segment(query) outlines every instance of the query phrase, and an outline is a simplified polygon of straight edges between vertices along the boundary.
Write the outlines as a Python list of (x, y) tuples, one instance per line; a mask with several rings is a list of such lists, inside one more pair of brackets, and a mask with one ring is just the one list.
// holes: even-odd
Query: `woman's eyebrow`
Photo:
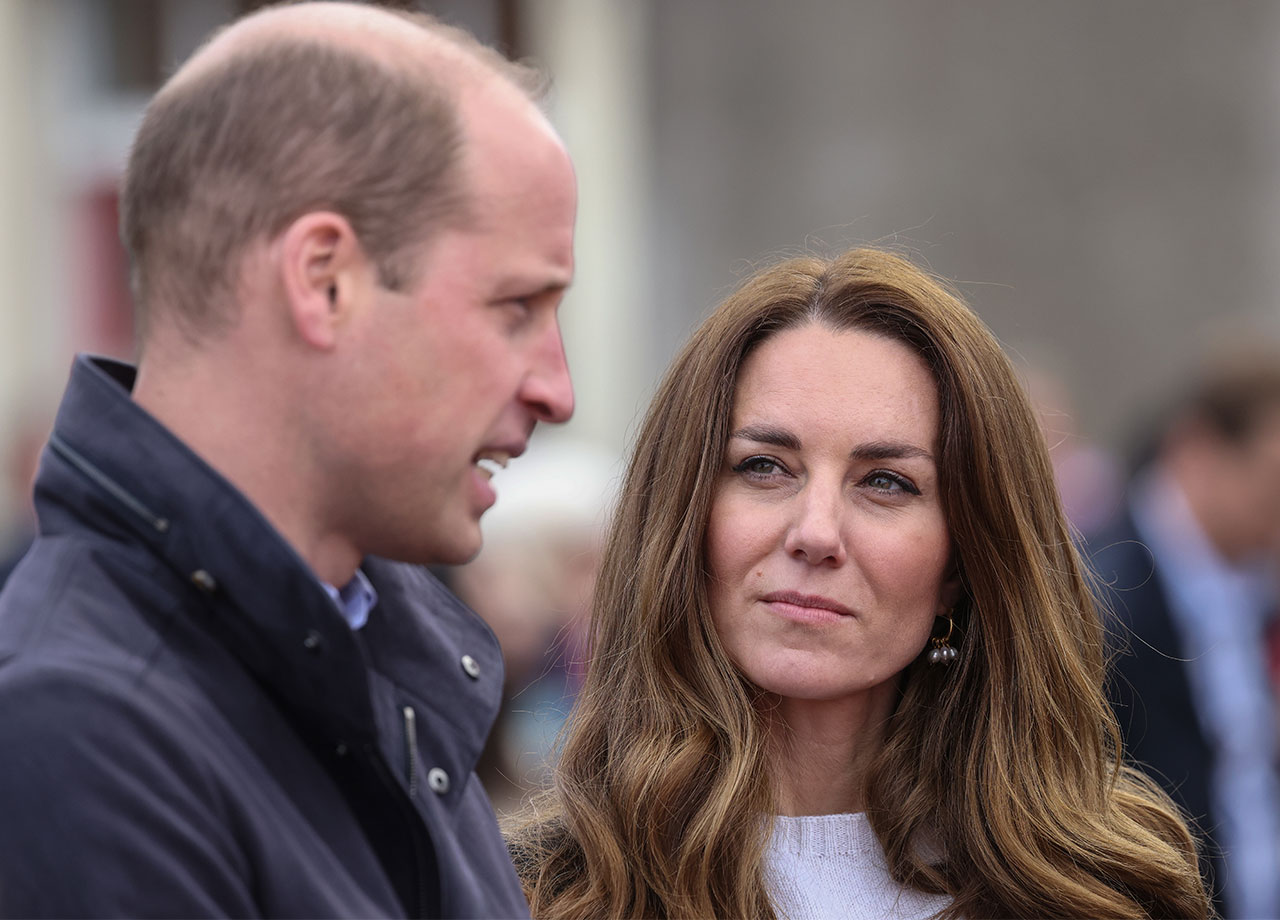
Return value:
[[(932, 453), (916, 445), (905, 442), (891, 441), (873, 441), (856, 446), (850, 452), (850, 459), (865, 461), (877, 461), (891, 459), (917, 459), (934, 460)], [(800, 439), (793, 433), (785, 429), (769, 425), (748, 425), (734, 431), (731, 435), (731, 439), (741, 439), (771, 445), (790, 450), (800, 450), (802, 446)]]
[(933, 461), (933, 455), (923, 448), (909, 443), (892, 441), (875, 441), (856, 446), (850, 453), (850, 459), (869, 461), (876, 461), (890, 459), (910, 459), (919, 458)]
[(791, 450), (798, 450), (802, 447), (800, 440), (792, 433), (784, 429), (766, 425), (748, 425), (735, 431), (730, 435), (731, 439), (740, 439), (764, 443)]

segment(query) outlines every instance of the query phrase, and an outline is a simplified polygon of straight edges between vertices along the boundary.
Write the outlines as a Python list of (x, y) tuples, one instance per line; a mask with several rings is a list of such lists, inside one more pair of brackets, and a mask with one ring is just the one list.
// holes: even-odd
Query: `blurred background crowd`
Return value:
[[(1275, 572), (1280, 555), (1280, 67), (1280, 4), (1167, 0), (1025, 2), (1013, 0), (412, 0), (403, 3), (462, 25), (514, 56), (535, 58), (554, 75), (547, 108), (576, 160), (581, 188), (577, 279), (562, 312), (579, 411), (566, 430), (540, 432), (528, 453), (495, 478), (500, 502), (485, 518), (486, 548), (472, 565), (440, 573), (494, 626), (508, 658), (508, 705), (486, 757), (484, 777), (500, 809), (511, 809), (546, 776), (546, 762), (573, 692), (600, 535), (632, 427), (663, 367), (697, 321), (752, 267), (779, 255), (869, 242), (895, 247), (952, 280), (1006, 345), (1041, 410), (1066, 510), (1096, 553), (1128, 522), (1148, 554), (1145, 582), (1159, 587), (1171, 644), (1162, 654), (1173, 680), (1119, 701), (1149, 714), (1181, 692), (1185, 733), (1168, 744), (1201, 753), (1207, 809), (1260, 869), (1280, 878), (1280, 790), (1276, 778), (1280, 659)], [(260, 4), (249, 0), (0, 0), (0, 279), (0, 446), (6, 470), (0, 502), (0, 561), (21, 552), (32, 526), (27, 487), (73, 352), (130, 354), (127, 266), (116, 236), (116, 181), (147, 97), (211, 29)], [(1244, 892), (1230, 912), (1248, 917), (1251, 903)], [(1117, 645), (1156, 644), (1134, 631)], [(1204, 410), (1208, 390), (1231, 404)]]

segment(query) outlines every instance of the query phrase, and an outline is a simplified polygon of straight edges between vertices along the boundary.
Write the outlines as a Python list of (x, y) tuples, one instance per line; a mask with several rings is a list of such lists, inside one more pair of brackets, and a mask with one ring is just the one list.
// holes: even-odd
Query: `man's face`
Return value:
[(537, 421), (565, 422), (573, 412), (573, 396), (557, 316), (558, 305), (572, 274), (572, 241), (577, 189), (569, 159), (546, 123), (529, 103), (500, 96), (475, 99), (463, 108), (468, 137), (462, 170), (469, 192), (471, 218), (463, 229), (443, 229), (423, 249), (415, 286), (403, 292), (374, 289), (345, 368), (352, 386), (341, 400), (348, 418), (335, 420), (346, 474), (339, 472), (339, 525), (363, 552), (409, 561), (459, 563), (472, 557), (481, 546), (480, 516), (496, 499), (490, 472), (523, 451)]
[(1222, 512), (1226, 519), (1231, 553), (1239, 558), (1270, 556), (1280, 550), (1280, 406), (1264, 414), (1243, 444), (1231, 445), (1219, 471), (1218, 486), (1230, 496), (1222, 498)]
[(1263, 413), (1242, 441), (1231, 440), (1204, 426), (1193, 429), (1176, 447), (1175, 459), (1180, 463), (1181, 479), (1200, 524), (1217, 551), (1226, 559), (1237, 564), (1246, 564), (1280, 552), (1280, 406)]

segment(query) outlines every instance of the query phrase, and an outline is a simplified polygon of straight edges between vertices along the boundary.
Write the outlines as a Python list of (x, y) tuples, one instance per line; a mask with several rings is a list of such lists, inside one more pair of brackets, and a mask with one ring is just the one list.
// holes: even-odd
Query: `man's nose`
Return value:
[(539, 421), (562, 423), (570, 420), (574, 409), (574, 394), (561, 334), (558, 323), (549, 329), (540, 343), (531, 368), (525, 379), (521, 394), (523, 401), (531, 407)]

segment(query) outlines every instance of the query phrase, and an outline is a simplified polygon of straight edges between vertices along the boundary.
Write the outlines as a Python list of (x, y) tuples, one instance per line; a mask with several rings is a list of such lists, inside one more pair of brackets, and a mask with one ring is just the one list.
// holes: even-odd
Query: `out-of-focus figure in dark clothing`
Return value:
[(1199, 824), (1210, 843), (1206, 850), (1219, 906), (1227, 918), (1280, 917), (1280, 748), (1275, 689), (1268, 673), (1268, 646), (1276, 609), (1276, 564), (1280, 542), (1280, 350), (1251, 347), (1217, 355), (1161, 424), (1131, 482), (1119, 518), (1087, 540), (1111, 617), (1109, 634), (1118, 652), (1110, 687), (1130, 758), (1148, 767)]

